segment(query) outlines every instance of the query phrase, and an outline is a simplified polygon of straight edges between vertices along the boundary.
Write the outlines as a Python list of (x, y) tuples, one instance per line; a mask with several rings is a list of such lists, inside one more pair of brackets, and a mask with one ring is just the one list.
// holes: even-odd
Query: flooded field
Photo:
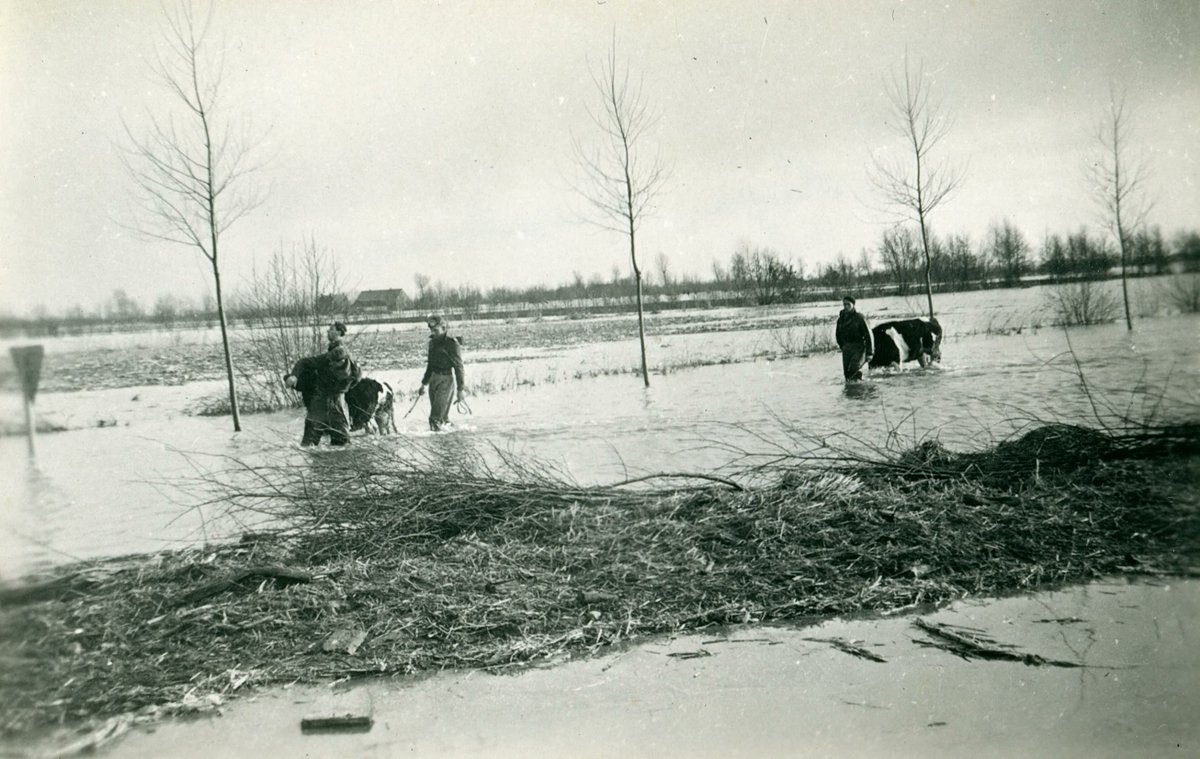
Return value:
[[(1034, 289), (941, 296), (940, 315), (948, 334), (941, 368), (876, 374), (862, 384), (846, 386), (835, 353), (789, 356), (780, 348), (814, 321), (831, 326), (836, 305), (661, 315), (648, 340), (649, 361), (657, 370), (647, 390), (627, 369), (637, 362), (636, 341), (609, 339), (621, 329), (633, 333), (632, 316), (564, 324), (459, 324), (453, 330), (468, 337), (468, 384), (491, 389), (469, 398), (472, 416), (452, 416), (458, 430), (435, 436), (426, 431), (424, 403), (399, 422), (400, 437), (356, 440), (356, 446), (428, 446), (443, 456), (512, 452), (545, 463), (580, 483), (607, 483), (655, 472), (708, 472), (735, 467), (819, 441), (836, 448), (908, 447), (931, 436), (958, 451), (988, 445), (1037, 420), (1095, 423), (1097, 417), (1194, 418), (1199, 408), (1200, 317), (1167, 315), (1139, 320), (1132, 335), (1120, 323), (1065, 331), (1043, 326), (1044, 296)], [(195, 405), (224, 391), (220, 380), (210, 377), (176, 384), (134, 384), (96, 389), (79, 378), (58, 383), (82, 389), (43, 392), (36, 401), (39, 417), (70, 430), (38, 436), (36, 460), (29, 462), (21, 436), (0, 438), (0, 476), (9, 484), (0, 500), (0, 580), (72, 559), (164, 549), (235, 534), (246, 526), (221, 519), (191, 483), (236, 462), (325, 461), (354, 451), (300, 451), (301, 411), (244, 416), (242, 434), (232, 434), (229, 419), (193, 416)], [(99, 352), (118, 348), (109, 337), (47, 343), (49, 372), (56, 356), (74, 355), (57, 366), (89, 366)], [(376, 361), (367, 372), (409, 391), (419, 383), (420, 367)], [(915, 313), (902, 298), (859, 303), (874, 323)], [(119, 336), (150, 351), (162, 350), (156, 339), (192, 349), (205, 343), (195, 334), (185, 337)], [(413, 346), (409, 354), (419, 356), (424, 333), (411, 325), (381, 328)], [(11, 394), (0, 400), (0, 418), (20, 419), (20, 399)], [(535, 341), (540, 329), (554, 337)]]

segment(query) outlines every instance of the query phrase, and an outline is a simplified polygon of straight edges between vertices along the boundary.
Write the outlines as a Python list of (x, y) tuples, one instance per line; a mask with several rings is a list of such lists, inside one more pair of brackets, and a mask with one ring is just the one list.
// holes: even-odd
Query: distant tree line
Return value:
[[(672, 274), (667, 258), (660, 254), (642, 274), (647, 295), (659, 303), (688, 298), (703, 300), (707, 297), (744, 304), (767, 305), (825, 298), (832, 292), (913, 294), (923, 286), (923, 253), (915, 228), (899, 225), (883, 232), (877, 247), (861, 250), (854, 260), (841, 253), (832, 262), (816, 264), (809, 275), (800, 257), (789, 257), (770, 247), (739, 243), (726, 261), (714, 263), (709, 277)], [(951, 291), (1014, 286), (1033, 277), (1053, 283), (1099, 279), (1111, 276), (1120, 254), (1107, 238), (1083, 228), (1067, 234), (1048, 234), (1035, 248), (1016, 226), (1005, 219), (990, 226), (985, 236), (976, 243), (964, 234), (931, 235), (931, 277), (938, 290)], [(27, 316), (0, 315), (0, 332), (7, 334), (54, 335), (143, 328), (214, 327), (218, 316), (213, 296), (194, 299), (162, 294), (148, 308), (119, 288), (103, 303), (88, 310), (77, 304), (56, 314), (40, 306)], [(609, 276), (574, 274), (568, 283), (520, 288), (501, 286), (485, 290), (469, 285), (452, 286), (420, 274), (414, 275), (415, 291), (400, 304), (406, 309), (425, 312), (447, 311), (468, 316), (480, 314), (486, 306), (565, 304), (582, 310), (599, 305), (629, 302), (631, 281), (614, 265)], [(1200, 272), (1200, 231), (1181, 231), (1168, 239), (1156, 226), (1132, 234), (1128, 266), (1136, 276), (1162, 275), (1173, 271)], [(233, 297), (230, 314), (235, 324), (256, 324), (261, 318), (262, 302), (244, 292)], [(337, 291), (316, 295), (320, 312), (355, 318), (352, 293)]]
[[(817, 265), (810, 277), (805, 277), (802, 261), (788, 259), (770, 248), (751, 248), (743, 244), (735, 250), (727, 264), (714, 264), (712, 283), (741, 294), (745, 302), (761, 305), (804, 300), (838, 290), (865, 292), (887, 291), (905, 295), (915, 292), (923, 285), (924, 267), (922, 244), (915, 227), (898, 226), (885, 230), (876, 249), (863, 249), (855, 261), (840, 253), (832, 262)], [(1015, 286), (1031, 277), (1053, 282), (1106, 278), (1119, 263), (1119, 252), (1103, 238), (1083, 229), (1066, 235), (1048, 234), (1036, 250), (1016, 226), (1006, 219), (990, 226), (984, 239), (975, 245), (966, 234), (930, 235), (930, 276), (937, 290), (950, 291)], [(1190, 273), (1200, 271), (1200, 232), (1181, 232), (1168, 242), (1158, 227), (1139, 231), (1132, 236), (1130, 267), (1134, 274), (1144, 276), (1170, 273), (1174, 267)]]

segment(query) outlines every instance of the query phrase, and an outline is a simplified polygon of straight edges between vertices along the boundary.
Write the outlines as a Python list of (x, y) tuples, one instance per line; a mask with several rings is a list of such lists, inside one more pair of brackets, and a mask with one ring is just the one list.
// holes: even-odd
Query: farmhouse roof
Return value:
[(400, 288), (394, 289), (368, 290), (361, 291), (356, 299), (356, 303), (371, 301), (391, 301), (399, 297), (404, 296), (404, 290)]

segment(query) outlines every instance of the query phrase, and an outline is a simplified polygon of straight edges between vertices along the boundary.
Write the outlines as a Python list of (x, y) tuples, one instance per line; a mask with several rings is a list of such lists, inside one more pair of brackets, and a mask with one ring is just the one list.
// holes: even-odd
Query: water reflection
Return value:
[(55, 484), (55, 479), (44, 471), (36, 459), (24, 456), (5, 461), (4, 473), (8, 487), (0, 498), (0, 516), (0, 578), (6, 578), (25, 571), (37, 571), (62, 561), (69, 561), (77, 558), (55, 548), (56, 539), (62, 527), (60, 521), (27, 505), (63, 501), (64, 495)]
[(873, 381), (861, 381), (859, 382), (845, 382), (842, 393), (847, 399), (854, 400), (872, 400), (878, 398), (878, 389)]
[(471, 434), (471, 430), (459, 427), (442, 433), (430, 435), (426, 440), (426, 444), (432, 453), (432, 460), (449, 462), (458, 461), (468, 461), (477, 457), (479, 452), (476, 446), (477, 440)]

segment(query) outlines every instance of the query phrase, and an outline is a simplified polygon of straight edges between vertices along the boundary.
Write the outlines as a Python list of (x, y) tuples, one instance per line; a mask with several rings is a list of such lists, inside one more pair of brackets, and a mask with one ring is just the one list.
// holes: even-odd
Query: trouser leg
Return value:
[(331, 445), (344, 446), (349, 442), (349, 428), (348, 409), (342, 396), (330, 399), (329, 405), (329, 417), (328, 429)]
[(448, 422), (449, 411), (454, 388), (454, 380), (452, 375), (444, 375), (434, 374), (429, 383), (430, 408), (430, 415), (429, 420), (431, 430), (437, 431)]
[(304, 425), (304, 429), (301, 442), (301, 446), (313, 446), (319, 444), (321, 435), (318, 423), (312, 420), (306, 419)]
[(863, 350), (860, 348), (848, 348), (843, 350), (842, 354), (844, 378), (848, 381), (856, 381), (862, 379), (861, 369), (863, 362)]

